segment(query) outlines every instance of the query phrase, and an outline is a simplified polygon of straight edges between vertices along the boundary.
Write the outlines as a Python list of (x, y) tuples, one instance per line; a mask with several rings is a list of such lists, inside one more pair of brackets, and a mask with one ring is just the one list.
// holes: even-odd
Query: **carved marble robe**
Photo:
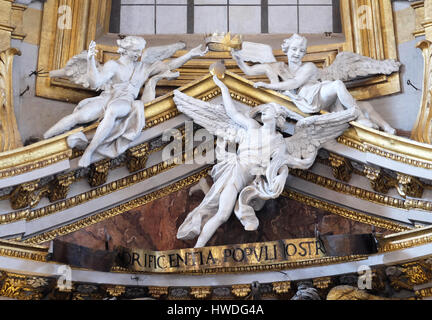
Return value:
[[(249, 135), (245, 132), (240, 141), (237, 153), (225, 151), (227, 143), (219, 137), (216, 152), (218, 163), (212, 168), (211, 175), (215, 182), (199, 206), (190, 213), (178, 230), (177, 238), (187, 240), (197, 237), (208, 220), (212, 218), (218, 212), (220, 196), (225, 187), (230, 184), (235, 186), (239, 194), (234, 212), (247, 231), (253, 231), (258, 229), (259, 221), (254, 212), (263, 208), (265, 200), (278, 198), (281, 193), (274, 190), (276, 181), (286, 181), (288, 174), (287, 160), (283, 155), (286, 149), (286, 144), (281, 134), (275, 134), (270, 144), (260, 145), (254, 142), (255, 137)], [(267, 153), (263, 148), (269, 148), (270, 152), (267, 163), (262, 155)]]
[[(126, 101), (130, 104), (131, 110), (127, 116), (117, 119), (110, 134), (99, 147), (95, 150), (94, 155), (98, 154), (103, 157), (114, 158), (126, 151), (131, 145), (134, 140), (139, 137), (145, 125), (144, 103), (136, 99), (143, 84), (140, 75), (136, 75), (140, 68), (146, 67), (142, 63), (138, 63), (129, 81), (115, 84), (111, 84), (104, 89), (100, 96), (89, 99), (99, 100), (103, 106), (103, 110), (100, 117), (102, 119), (104, 114), (111, 104), (119, 100)], [(70, 147), (81, 146), (87, 145), (88, 141), (85, 135), (81, 132), (68, 137), (68, 143)], [(75, 112), (81, 109), (82, 104), (79, 104), (74, 111)]]

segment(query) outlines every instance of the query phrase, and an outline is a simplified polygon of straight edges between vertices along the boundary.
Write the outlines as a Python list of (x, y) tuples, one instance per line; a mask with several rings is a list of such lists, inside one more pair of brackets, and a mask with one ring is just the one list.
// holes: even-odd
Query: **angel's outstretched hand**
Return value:
[(96, 42), (92, 40), (89, 45), (88, 52), (88, 58), (91, 58), (95, 56), (97, 52), (96, 47)]
[(193, 56), (200, 57), (205, 56), (209, 50), (207, 46), (206, 47), (203, 51), (202, 49), (201, 51), (202, 45), (200, 45), (190, 50), (190, 52)]

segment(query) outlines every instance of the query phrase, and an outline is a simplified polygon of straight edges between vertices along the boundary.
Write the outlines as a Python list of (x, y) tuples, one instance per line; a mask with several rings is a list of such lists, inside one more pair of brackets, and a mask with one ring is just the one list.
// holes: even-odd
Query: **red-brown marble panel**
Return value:
[[(189, 189), (177, 192), (148, 204), (86, 228), (59, 238), (61, 240), (96, 249), (104, 250), (106, 235), (110, 237), (109, 244), (110, 250), (116, 246), (133, 247), (154, 250), (167, 250), (193, 247), (196, 240), (184, 241), (176, 239), (177, 230), (189, 212), (199, 205), (203, 197), (201, 192), (189, 197)], [(259, 230), (252, 232), (246, 232), (233, 213), (229, 221), (219, 228), (207, 245), (212, 246), (231, 244), (261, 242), (295, 238), (314, 237), (315, 228), (316, 224), (321, 234), (352, 234), (371, 233), (371, 226), (349, 220), (344, 218), (303, 204), (286, 198), (282, 197), (276, 200), (268, 201), (263, 210), (257, 213), (260, 223)], [(387, 232), (377, 228), (377, 232)]]

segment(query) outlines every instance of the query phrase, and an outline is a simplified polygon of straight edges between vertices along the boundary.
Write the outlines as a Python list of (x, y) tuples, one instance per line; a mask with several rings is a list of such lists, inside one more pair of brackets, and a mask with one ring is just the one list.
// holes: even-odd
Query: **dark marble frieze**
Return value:
[[(59, 240), (99, 250), (112, 249), (117, 246), (141, 248), (160, 251), (193, 247), (194, 241), (183, 241), (176, 239), (177, 230), (189, 212), (199, 205), (204, 195), (200, 192), (189, 196), (190, 188), (186, 188), (140, 207), (69, 234), (58, 238)], [(303, 204), (286, 198), (282, 197), (276, 200), (268, 201), (263, 210), (257, 213), (261, 224), (257, 231), (251, 232), (246, 232), (234, 214), (227, 223), (220, 227), (207, 246), (215, 246), (231, 244), (263, 242), (284, 239), (315, 237), (316, 227), (322, 235), (339, 234), (365, 234), (371, 232), (372, 226), (350, 220)], [(392, 231), (376, 228), (378, 233), (390, 234)]]

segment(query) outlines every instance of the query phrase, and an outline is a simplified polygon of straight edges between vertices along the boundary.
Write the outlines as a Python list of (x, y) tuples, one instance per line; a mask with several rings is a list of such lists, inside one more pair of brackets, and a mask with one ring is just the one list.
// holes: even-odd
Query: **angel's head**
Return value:
[(287, 54), (288, 60), (291, 63), (299, 64), (302, 60), (306, 53), (307, 49), (307, 39), (304, 37), (297, 34), (294, 34), (293, 36), (287, 39), (285, 39), (282, 45), (282, 50)]
[(137, 61), (142, 54), (143, 51), (146, 45), (146, 41), (142, 37), (132, 36), (128, 36), (124, 38), (117, 40), (117, 43), (119, 47), (118, 52), (119, 53), (123, 56), (127, 56), (131, 58), (132, 60)]
[(285, 108), (275, 103), (269, 103), (258, 106), (254, 108), (250, 111), (250, 117), (255, 118), (259, 113), (261, 116), (261, 121), (265, 124), (269, 125), (270, 124), (282, 129), (286, 128), (285, 127), (287, 115)]

